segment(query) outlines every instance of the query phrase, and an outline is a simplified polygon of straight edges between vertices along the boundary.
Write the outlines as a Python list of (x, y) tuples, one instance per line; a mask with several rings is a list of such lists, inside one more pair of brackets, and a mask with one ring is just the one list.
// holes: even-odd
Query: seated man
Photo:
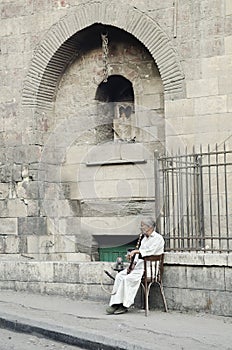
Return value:
[[(109, 306), (105, 311), (109, 314), (119, 314), (127, 312), (129, 307), (134, 303), (134, 300), (140, 285), (141, 279), (143, 275), (144, 271), (144, 262), (142, 257), (153, 255), (161, 255), (164, 251), (164, 240), (162, 236), (155, 231), (155, 221), (150, 217), (144, 218), (141, 222), (141, 229), (143, 236), (141, 243), (138, 249), (132, 250), (129, 254), (129, 259), (135, 263), (133, 268), (130, 263), (130, 269), (125, 269), (118, 273), (116, 276), (110, 301)], [(138, 258), (136, 263), (134, 258)]]

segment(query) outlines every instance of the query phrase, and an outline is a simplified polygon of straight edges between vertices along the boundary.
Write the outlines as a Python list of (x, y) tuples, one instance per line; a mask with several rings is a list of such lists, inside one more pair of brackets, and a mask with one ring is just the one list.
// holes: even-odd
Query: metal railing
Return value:
[(207, 151), (203, 151), (201, 147), (198, 153), (194, 148), (191, 153), (180, 154), (160, 157), (156, 161), (156, 214), (159, 230), (164, 235), (166, 243), (166, 251), (191, 251), (232, 252), (232, 246), (232, 151), (226, 149), (226, 145), (220, 150), (217, 145), (212, 151), (208, 145)]

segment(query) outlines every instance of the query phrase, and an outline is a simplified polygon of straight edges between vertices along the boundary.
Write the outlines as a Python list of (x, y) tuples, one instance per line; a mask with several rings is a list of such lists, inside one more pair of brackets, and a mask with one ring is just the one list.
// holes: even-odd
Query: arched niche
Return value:
[(95, 23), (100, 23), (106, 25), (112, 25), (122, 29), (131, 34), (141, 42), (148, 49), (156, 63), (160, 72), (166, 94), (175, 94), (175, 96), (182, 96), (184, 89), (183, 81), (184, 77), (178, 56), (171, 42), (166, 34), (156, 22), (148, 16), (134, 7), (119, 1), (112, 1), (109, 5), (109, 1), (101, 1), (73, 7), (71, 11), (53, 26), (47, 33), (35, 52), (31, 65), (25, 80), (23, 92), (22, 103), (24, 107), (52, 110), (53, 103), (58, 83), (65, 69), (76, 56), (81, 48), (77, 39), (83, 29)]
[(106, 139), (104, 140), (107, 141), (112, 140), (127, 141), (131, 139), (131, 132), (130, 121), (135, 110), (134, 105), (134, 92), (132, 83), (126, 78), (120, 75), (113, 75), (109, 76), (107, 80), (100, 83), (97, 89), (95, 98), (98, 103), (97, 109), (97, 113), (99, 116), (103, 115), (108, 115), (109, 120), (109, 124), (100, 126), (96, 131), (101, 135), (105, 135)]

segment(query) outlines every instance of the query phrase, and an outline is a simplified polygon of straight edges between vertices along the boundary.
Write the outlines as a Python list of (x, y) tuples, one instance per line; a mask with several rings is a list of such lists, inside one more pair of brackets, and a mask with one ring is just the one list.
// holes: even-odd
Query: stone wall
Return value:
[[(140, 214), (150, 214), (154, 212), (153, 161), (154, 151), (168, 150), (203, 145), (227, 142), (231, 148), (232, 110), (232, 91), (231, 78), (232, 7), (230, 0), (187, 0), (111, 1), (105, 0), (93, 1), (81, 0), (27, 1), (19, 0), (11, 2), (0, 0), (1, 15), (0, 30), (1, 43), (0, 68), (0, 82), (3, 92), (0, 97), (0, 253), (9, 257), (24, 255), (43, 260), (89, 260), (94, 257), (92, 233), (117, 234), (136, 233)], [(132, 82), (135, 93), (135, 105), (143, 108), (142, 112), (137, 108), (133, 127), (144, 131), (136, 134), (138, 143), (113, 146), (112, 154), (108, 154), (109, 144), (94, 159), (95, 132), (97, 124), (97, 104), (94, 98), (102, 75), (100, 48), (95, 46), (87, 32), (96, 23), (114, 27), (123, 32), (123, 39), (109, 55), (110, 74), (121, 74)], [(100, 161), (112, 160), (112, 156), (124, 161), (136, 156), (139, 166), (128, 164), (118, 164), (107, 168), (99, 166), (98, 170), (86, 166), (86, 162), (99, 160), (101, 153), (106, 157)], [(143, 154), (138, 150), (141, 143)]]
[[(232, 263), (230, 255), (222, 254), (181, 254), (165, 253), (164, 275), (163, 278), (165, 296), (169, 310), (204, 312), (226, 316), (232, 316), (232, 302), (231, 275)], [(88, 299), (108, 303), (109, 297), (106, 291), (110, 292), (112, 289), (112, 285), (111, 281), (104, 272), (105, 269), (111, 272), (112, 263), (94, 262), (50, 262), (28, 261), (17, 260), (15, 261), (0, 261), (0, 288), (13, 290), (28, 291), (35, 293), (54, 295), (60, 295), (76, 299)], [(151, 308), (164, 310), (159, 290), (152, 287), (150, 296)], [(141, 303), (140, 295), (140, 290), (135, 301), (136, 307), (140, 307)]]

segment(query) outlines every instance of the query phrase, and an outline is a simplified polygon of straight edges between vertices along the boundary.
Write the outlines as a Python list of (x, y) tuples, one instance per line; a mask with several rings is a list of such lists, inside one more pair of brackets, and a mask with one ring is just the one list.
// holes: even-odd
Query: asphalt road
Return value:
[(78, 350), (82, 348), (57, 342), (47, 339), (28, 334), (20, 333), (11, 331), (4, 329), (0, 329), (0, 350)]

